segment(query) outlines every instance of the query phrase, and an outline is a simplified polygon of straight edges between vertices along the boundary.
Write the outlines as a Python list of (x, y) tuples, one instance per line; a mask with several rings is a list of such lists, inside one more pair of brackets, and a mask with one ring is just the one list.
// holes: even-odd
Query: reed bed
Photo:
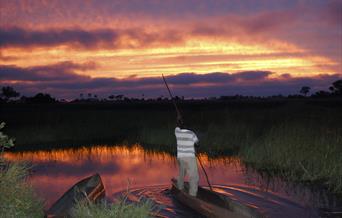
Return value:
[(253, 143), (245, 146), (241, 149), (240, 153), (241, 159), (250, 164), (256, 169), (273, 174), (279, 175), (288, 180), (326, 186), (333, 192), (338, 193), (342, 193), (342, 129), (324, 127), (310, 124), (285, 123), (277, 127), (270, 129), (267, 134)]
[(129, 204), (122, 202), (118, 202), (111, 204), (105, 202), (99, 203), (78, 203), (74, 208), (72, 214), (72, 218), (109, 218), (113, 217), (128, 218), (145, 218), (152, 217), (151, 212), (152, 208), (152, 204), (148, 201), (134, 204)]
[(38, 198), (33, 189), (26, 181), (27, 176), (28, 172), (28, 168), (24, 164), (20, 163), (9, 163), (0, 158), (0, 211), (1, 217), (6, 218), (19, 218), (36, 217), (34, 218), (44, 217), (43, 205), (43, 201)]
[[(340, 100), (326, 101), (300, 100), (287, 100), (279, 101), (261, 100), (259, 101), (205, 102), (179, 102), (179, 107), (182, 111), (186, 127), (195, 131), (200, 140), (200, 152), (206, 153), (211, 157), (226, 155), (239, 155), (242, 160), (260, 170), (281, 173), (287, 178), (296, 181), (324, 184), (334, 192), (342, 193), (342, 138), (342, 105)], [(119, 105), (115, 104), (103, 105), (64, 105), (44, 106), (40, 105), (6, 106), (1, 109), (7, 124), (8, 134), (18, 139), (16, 150), (39, 149), (47, 149), (80, 145), (107, 144), (132, 144), (139, 143), (147, 149), (175, 154), (175, 143), (174, 130), (176, 123), (176, 115), (171, 102), (158, 104), (131, 104)]]

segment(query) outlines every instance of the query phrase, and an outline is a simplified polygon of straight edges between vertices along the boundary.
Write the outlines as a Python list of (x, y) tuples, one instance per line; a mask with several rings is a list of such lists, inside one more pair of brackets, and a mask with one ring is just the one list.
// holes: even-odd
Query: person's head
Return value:
[(182, 129), (184, 128), (184, 123), (182, 119), (177, 119), (176, 125), (178, 125), (176, 126)]

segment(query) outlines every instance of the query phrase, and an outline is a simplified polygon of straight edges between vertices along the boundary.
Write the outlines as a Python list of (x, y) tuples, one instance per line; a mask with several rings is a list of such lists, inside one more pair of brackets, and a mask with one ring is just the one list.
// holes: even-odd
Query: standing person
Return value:
[(185, 129), (181, 118), (177, 116), (177, 126), (175, 129), (175, 134), (177, 142), (177, 158), (179, 166), (179, 175), (177, 181), (177, 186), (181, 191), (184, 187), (184, 178), (186, 173), (189, 177), (189, 185), (190, 183), (189, 193), (192, 197), (197, 195), (199, 177), (198, 172), (197, 163), (195, 153), (195, 145), (198, 146), (199, 141), (195, 133), (190, 130)]

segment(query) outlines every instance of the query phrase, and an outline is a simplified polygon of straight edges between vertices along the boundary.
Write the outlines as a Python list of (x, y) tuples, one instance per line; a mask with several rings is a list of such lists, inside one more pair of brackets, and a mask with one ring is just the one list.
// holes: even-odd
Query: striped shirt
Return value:
[(185, 129), (181, 129), (178, 127), (176, 127), (175, 130), (175, 134), (177, 142), (177, 158), (182, 157), (195, 157), (195, 151), (194, 144), (198, 142), (199, 141), (195, 133), (190, 130)]

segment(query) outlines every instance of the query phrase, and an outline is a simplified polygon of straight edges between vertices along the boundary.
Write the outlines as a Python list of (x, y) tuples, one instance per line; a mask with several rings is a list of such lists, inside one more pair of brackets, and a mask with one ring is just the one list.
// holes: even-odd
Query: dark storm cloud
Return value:
[(206, 74), (186, 73), (182, 73), (172, 76), (168, 76), (168, 81), (170, 84), (179, 85), (189, 85), (197, 83), (219, 83), (231, 81), (233, 80), (233, 77), (229, 74), (222, 73), (218, 72), (213, 72), (215, 73)]
[(218, 84), (237, 81), (238, 80), (254, 80), (258, 81), (265, 78), (271, 74), (273, 73), (266, 71), (245, 71), (243, 72), (235, 73), (233, 74), (218, 72), (209, 73), (205, 74), (187, 73), (183, 73), (168, 77), (168, 81), (172, 84), (177, 85), (189, 85), (198, 83), (213, 84)]
[[(124, 16), (136, 18), (137, 16), (141, 17), (148, 16), (155, 19), (162, 18), (167, 18), (175, 20), (179, 19), (183, 19), (190, 15), (200, 15), (205, 17), (230, 13), (236, 13), (243, 14), (268, 10), (278, 10), (286, 8), (292, 8), (298, 4), (298, 0), (267, 0), (269, 1), (261, 0), (257, 1), (253, 0), (246, 0), (242, 1), (236, 0), (186, 0), (165, 0), (161, 1), (151, 0), (132, 0), (128, 1), (116, 0), (72, 0), (55, 0), (45, 1), (41, 0), (29, 1), (11, 1), (1, 0), (0, 14), (3, 22), (34, 23), (40, 22), (49, 23), (60, 22), (66, 20), (75, 20), (81, 22), (89, 23), (103, 21), (100, 19), (93, 19), (99, 17), (111, 20), (118, 16)], [(315, 5), (315, 0), (310, 0), (310, 5)]]
[[(80, 70), (97, 69), (92, 63), (84, 64), (77, 64), (69, 62), (63, 62), (58, 64), (46, 66), (39, 66), (28, 68), (21, 68), (14, 66), (0, 66), (0, 86), (10, 85), (19, 91), (24, 95), (31, 95), (41, 92), (47, 92), (59, 98), (65, 98), (69, 99), (76, 98), (81, 93), (93, 93), (103, 97), (107, 97), (111, 94), (122, 94), (133, 97), (139, 97), (143, 94), (147, 97), (157, 97), (162, 95), (167, 96), (163, 81), (161, 77), (151, 77), (139, 78), (132, 76), (124, 79), (114, 78), (93, 78), (78, 74), (74, 71)], [(293, 77), (289, 74), (284, 74), (276, 77), (275, 73), (267, 71), (244, 71), (246, 72), (232, 73), (215, 72), (203, 74), (191, 73), (182, 73), (175, 75), (166, 76), (167, 81), (176, 95), (188, 97), (204, 97), (239, 94), (257, 96), (266, 96), (280, 94), (286, 95), (291, 94), (296, 94), (302, 86), (310, 86), (313, 91), (322, 90), (327, 90), (331, 83), (342, 78), (340, 74), (327, 75), (327, 74), (310, 77)], [(11, 81), (22, 81), (14, 84)]]
[(156, 43), (160, 43), (177, 42), (182, 40), (180, 34), (174, 31), (170, 30), (161, 33), (155, 32), (148, 32), (140, 28), (121, 30), (107, 29), (85, 30), (76, 28), (72, 29), (59, 29), (35, 30), (31, 30), (15, 27), (10, 28), (0, 28), (0, 47), (49, 47), (63, 45), (67, 45), (73, 47), (80, 47), (89, 49), (100, 48), (113, 48), (130, 47), (128, 48), (142, 47)]
[(276, 79), (266, 78), (261, 81), (257, 83), (241, 83), (233, 82), (222, 84), (218, 84), (214, 86), (175, 86), (174, 89), (175, 95), (183, 95), (187, 97), (200, 97), (200, 98), (212, 96), (236, 95), (255, 96), (268, 96), (282, 94), (280, 95), (299, 94), (300, 87), (304, 86), (308, 86), (312, 88), (311, 94), (319, 90), (323, 90), (328, 91), (329, 86), (336, 80), (342, 79), (342, 75), (334, 74), (332, 75), (322, 75), (315, 77), (287, 77), (287, 79), (282, 78), (280, 79)]
[(13, 46), (17, 47), (38, 46), (54, 46), (64, 44), (73, 44), (77, 46), (88, 47), (95, 47), (100, 44), (115, 44), (118, 37), (118, 35), (115, 31), (109, 30), (102, 30), (86, 31), (78, 29), (66, 30), (67, 29), (59, 30), (55, 30), (33, 31), (27, 30), (20, 28), (9, 28), (7, 29), (0, 29), (0, 47), (8, 47)]
[[(193, 21), (187, 24), (182, 24), (183, 28), (173, 29), (165, 28), (161, 30), (152, 32), (145, 29), (146, 27), (137, 28), (115, 29), (100, 29), (86, 30), (78, 27), (70, 28), (34, 30), (17, 27), (0, 27), (0, 47), (26, 47), (43, 46), (48, 47), (62, 45), (68, 45), (74, 47), (80, 47), (89, 49), (98, 48), (136, 48), (158, 44), (172, 44), (182, 42), (189, 37), (196, 36), (213, 37), (218, 36), (226, 38), (238, 38), (250, 41), (263, 40), (266, 35), (269, 38), (287, 31), (289, 26), (296, 22), (299, 15), (298, 11), (288, 10), (280, 11), (267, 11), (244, 16), (238, 16), (235, 14), (231, 14), (223, 16), (214, 16), (199, 22)], [(255, 38), (260, 35), (264, 37)]]
[(245, 80), (261, 80), (267, 78), (270, 74), (271, 76), (272, 72), (266, 71), (245, 71), (243, 72), (237, 73), (233, 75), (235, 78)]
[[(100, 77), (93, 78), (75, 73), (76, 70), (84, 71), (97, 69), (94, 63), (78, 64), (71, 62), (62, 62), (57, 64), (44, 66), (38, 66), (25, 68), (9, 65), (0, 65), (0, 79), (8, 81), (39, 82), (45, 83), (72, 88), (87, 88), (85, 87), (92, 88), (107, 86), (126, 87), (149, 86), (160, 84), (160, 78), (156, 77), (143, 77), (145, 78), (128, 77), (124, 79), (110, 78), (98, 78)], [(182, 73), (175, 75), (168, 76), (168, 83), (175, 85), (186, 85), (206, 83), (217, 84), (231, 82), (239, 80), (254, 80), (258, 81), (267, 77), (273, 73), (266, 71), (247, 71), (233, 74), (219, 72), (215, 72), (206, 74), (186, 73)], [(64, 82), (60, 84), (59, 82)]]
[[(67, 45), (73, 47), (79, 47), (88, 49), (101, 48), (134, 48), (147, 46), (157, 44), (169, 44), (181, 42), (187, 37), (196, 36), (221, 36), (229, 38), (232, 37), (255, 34), (263, 34), (277, 30), (295, 20), (294, 12), (269, 12), (251, 16), (246, 18), (233, 15), (208, 20), (208, 22), (203, 22), (188, 26), (186, 30), (182, 29), (175, 30), (173, 29), (165, 29), (153, 32), (147, 31), (143, 28), (111, 29), (101, 29), (87, 30), (76, 27), (72, 28), (68, 28), (36, 30), (27, 29), (19, 27), (0, 27), (0, 47), (50, 47), (62, 45)], [(214, 23), (220, 23), (219, 27), (211, 25)]]
[(25, 68), (9, 65), (0, 65), (0, 79), (10, 81), (21, 81), (25, 82), (30, 81), (57, 81), (74, 80), (72, 81), (89, 80), (90, 77), (79, 75), (75, 73), (75, 70), (80, 70), (84, 71), (96, 68), (95, 67), (95, 64), (90, 62), (85, 64), (77, 64), (70, 62), (62, 62), (57, 64), (45, 66), (40, 66)]

